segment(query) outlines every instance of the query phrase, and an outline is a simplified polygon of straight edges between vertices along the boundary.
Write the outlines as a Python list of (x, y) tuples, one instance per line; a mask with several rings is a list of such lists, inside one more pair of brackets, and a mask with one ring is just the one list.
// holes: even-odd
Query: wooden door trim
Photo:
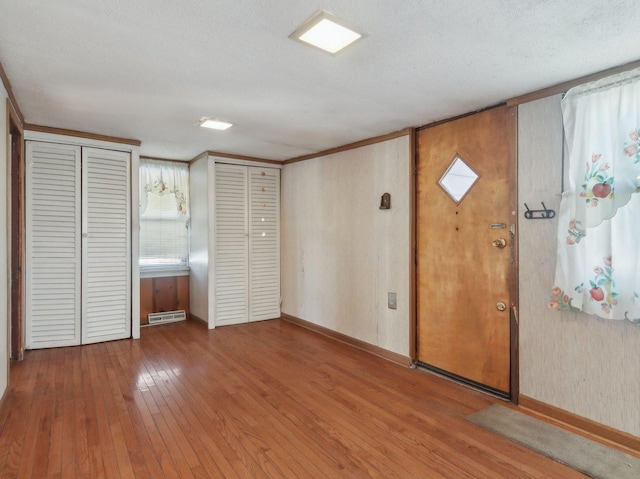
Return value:
[(24, 275), (25, 253), (24, 249), (25, 243), (25, 197), (24, 138), (22, 124), (18, 111), (13, 108), (11, 101), (7, 99), (8, 150), (10, 155), (9, 170), (9, 181), (11, 191), (9, 220), (10, 226), (10, 276), (9, 280), (10, 310), (10, 357), (21, 362), (24, 357), (24, 321), (25, 279)]
[(518, 187), (518, 158), (517, 154), (518, 110), (517, 106), (507, 106), (507, 133), (509, 145), (510, 193), (510, 207), (512, 214), (512, 223), (515, 229), (514, 234), (510, 236), (512, 256), (513, 261), (509, 273), (510, 319), (510, 401), (517, 405), (519, 401), (519, 322), (518, 318), (519, 312), (519, 261), (518, 240), (519, 228), (517, 211)]
[(416, 159), (417, 151), (416, 144), (417, 140), (416, 129), (412, 128), (409, 133), (410, 150), (409, 157), (409, 197), (410, 201), (409, 210), (410, 218), (409, 222), (410, 228), (410, 244), (409, 248), (410, 256), (409, 272), (410, 276), (409, 293), (409, 356), (412, 363), (416, 362), (417, 356), (417, 244), (416, 229), (417, 218), (416, 214), (417, 192), (417, 168)]
[(496, 104), (479, 109), (474, 111), (468, 112), (455, 116), (433, 122), (416, 128), (415, 131), (419, 132), (431, 128), (436, 127), (440, 125), (461, 119), (466, 117), (475, 115), (492, 109), (502, 107), (506, 105), (506, 102), (503, 102)]
[(31, 124), (25, 124), (24, 128), (29, 131), (57, 135), (67, 136), (86, 139), (102, 141), (139, 147), (141, 145), (141, 141), (137, 140), (118, 137), (98, 134), (74, 130)]

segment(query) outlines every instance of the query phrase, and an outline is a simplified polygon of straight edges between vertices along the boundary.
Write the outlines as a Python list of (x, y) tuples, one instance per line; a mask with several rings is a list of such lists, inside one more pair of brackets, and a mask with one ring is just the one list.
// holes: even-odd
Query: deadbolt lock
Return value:
[(501, 311), (505, 311), (506, 309), (506, 305), (505, 303), (500, 301), (501, 302), (497, 302), (496, 305), (497, 310)]
[(507, 243), (505, 239), (504, 238), (500, 238), (495, 240), (494, 240), (492, 244), (495, 247), (501, 249), (506, 247)]

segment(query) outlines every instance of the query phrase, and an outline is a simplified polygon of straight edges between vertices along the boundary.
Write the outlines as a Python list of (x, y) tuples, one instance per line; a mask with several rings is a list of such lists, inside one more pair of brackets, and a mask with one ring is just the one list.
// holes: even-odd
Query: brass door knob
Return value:
[(501, 311), (505, 311), (506, 309), (506, 305), (505, 303), (500, 301), (501, 302), (497, 302), (496, 305), (497, 310)]
[(504, 238), (500, 238), (495, 240), (494, 240), (492, 244), (495, 247), (500, 249), (505, 248), (507, 243), (505, 239)]

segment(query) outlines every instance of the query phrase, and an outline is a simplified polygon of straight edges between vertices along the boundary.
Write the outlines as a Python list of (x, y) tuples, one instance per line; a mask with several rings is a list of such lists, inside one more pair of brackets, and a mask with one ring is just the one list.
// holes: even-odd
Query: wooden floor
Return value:
[(145, 328), (139, 341), (125, 340), (87, 346), (30, 351), (23, 362), (12, 365), (10, 389), (0, 411), (0, 477), (115, 478), (125, 477), (242, 478), (522, 478), (585, 478), (581, 474), (464, 421), (465, 416), (498, 401), (422, 371), (399, 366), (283, 321), (276, 320), (209, 330), (202, 324), (189, 321)]

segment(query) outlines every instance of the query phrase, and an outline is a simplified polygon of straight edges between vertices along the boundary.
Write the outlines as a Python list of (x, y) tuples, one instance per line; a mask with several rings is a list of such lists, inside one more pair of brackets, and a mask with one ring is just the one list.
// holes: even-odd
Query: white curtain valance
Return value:
[(149, 194), (160, 195), (173, 195), (175, 198), (177, 211), (185, 220), (189, 218), (189, 166), (187, 162), (183, 164), (178, 162), (147, 159), (140, 158), (140, 214), (142, 215), (146, 211)]
[(640, 179), (640, 68), (571, 89), (562, 101), (562, 109), (568, 155), (567, 189), (563, 194), (559, 217), (558, 250), (555, 285), (549, 305), (553, 308), (579, 310), (605, 318), (640, 321), (640, 242), (640, 197), (637, 193)]

